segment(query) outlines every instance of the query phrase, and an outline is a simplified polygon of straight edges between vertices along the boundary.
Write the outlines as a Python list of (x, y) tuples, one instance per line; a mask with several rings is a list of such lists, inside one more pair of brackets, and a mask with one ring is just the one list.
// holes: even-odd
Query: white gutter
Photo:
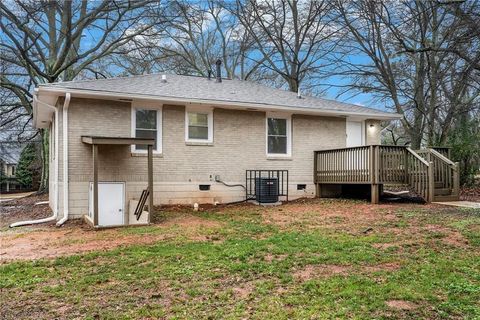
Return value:
[(147, 94), (132, 94), (115, 92), (97, 91), (84, 89), (58, 88), (40, 86), (38, 89), (44, 92), (60, 94), (64, 94), (67, 90), (76, 97), (88, 97), (105, 98), (150, 100), (166, 102), (171, 102), (176, 104), (180, 103), (216, 105), (223, 107), (230, 106), (234, 107), (255, 108), (259, 110), (276, 111), (281, 111), (304, 114), (326, 116), (343, 116), (364, 117), (365, 119), (384, 120), (393, 120), (402, 118), (402, 115), (395, 113), (386, 113), (380, 114), (373, 112), (353, 112), (328, 109), (319, 109), (300, 107), (277, 106), (268, 104), (244, 102), (206, 99), (193, 99), (180, 97), (151, 95)]
[(37, 103), (40, 103), (51, 109), (53, 109), (55, 113), (55, 139), (56, 151), (55, 168), (55, 172), (56, 186), (54, 192), (55, 205), (53, 209), (53, 215), (49, 217), (41, 219), (35, 220), (29, 220), (12, 223), (9, 227), (11, 228), (21, 226), (27, 225), (38, 224), (57, 220), (58, 212), (58, 108), (50, 105), (37, 99), (36, 95), (35, 93), (33, 97), (33, 101), (34, 111)]
[(62, 112), (62, 117), (63, 125), (62, 129), (63, 151), (63, 208), (64, 214), (62, 219), (58, 221), (56, 225), (59, 226), (63, 225), (68, 219), (69, 209), (69, 200), (68, 196), (69, 194), (68, 163), (68, 110), (70, 102), (71, 97), (71, 93), (66, 93), (63, 107)]

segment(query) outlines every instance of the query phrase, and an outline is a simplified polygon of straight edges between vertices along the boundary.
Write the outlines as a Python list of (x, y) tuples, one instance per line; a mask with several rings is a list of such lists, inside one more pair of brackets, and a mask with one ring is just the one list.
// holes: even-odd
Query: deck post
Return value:
[(93, 216), (94, 226), (98, 226), (98, 145), (94, 144), (92, 145), (93, 163)]
[(374, 204), (378, 204), (379, 202), (379, 192), (380, 194), (379, 187), (381, 185), (375, 184), (371, 184), (371, 203)]
[(153, 147), (152, 145), (148, 145), (148, 180), (149, 200), (149, 206), (148, 223), (150, 223), (151, 217), (153, 213), (153, 193), (154, 195), (153, 188)]
[(428, 201), (426, 202), (433, 202), (434, 200), (435, 187), (434, 174), (434, 164), (431, 160), (429, 163), (428, 170)]
[(375, 162), (374, 157), (375, 156), (374, 152), (373, 145), (370, 145), (369, 150), (369, 163), (370, 183), (373, 184), (374, 184), (375, 180), (374, 173), (375, 170), (374, 165)]
[(379, 202), (379, 184), (377, 184), (378, 178), (378, 157), (377, 150), (376, 146), (371, 145), (370, 148), (370, 159), (369, 167), (370, 173), (371, 195), (371, 203), (374, 204), (378, 204)]
[(315, 151), (313, 152), (314, 158), (313, 175), (313, 180), (315, 187), (315, 196), (318, 197), (319, 197), (319, 187), (317, 181), (318, 162), (317, 157), (317, 152)]
[(459, 162), (455, 162), (455, 164), (453, 170), (453, 194), (457, 196), (459, 196), (460, 193), (459, 188), (460, 190), (459, 167)]

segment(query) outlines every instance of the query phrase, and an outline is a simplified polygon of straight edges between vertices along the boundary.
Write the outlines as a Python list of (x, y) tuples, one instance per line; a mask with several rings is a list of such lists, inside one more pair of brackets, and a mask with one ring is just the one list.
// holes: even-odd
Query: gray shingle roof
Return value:
[(146, 75), (105, 79), (64, 82), (40, 86), (110, 93), (118, 93), (128, 95), (143, 95), (192, 100), (206, 100), (216, 102), (242, 103), (291, 108), (301, 108), (307, 111), (318, 111), (323, 110), (332, 112), (377, 115), (381, 117), (387, 117), (396, 118), (395, 114), (361, 106), (336, 101), (322, 98), (305, 96), (298, 100), (297, 93), (272, 88), (256, 83), (247, 81), (223, 79), (221, 83), (217, 83), (215, 79), (209, 80), (203, 77), (166, 74), (167, 81), (163, 83), (161, 74)]

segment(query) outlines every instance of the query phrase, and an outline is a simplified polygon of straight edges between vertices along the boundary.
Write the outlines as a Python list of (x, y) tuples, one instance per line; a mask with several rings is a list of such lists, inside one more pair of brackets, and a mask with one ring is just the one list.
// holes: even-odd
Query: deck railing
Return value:
[(451, 148), (449, 147), (437, 147), (433, 146), (431, 147), (427, 147), (427, 149), (432, 149), (436, 151), (445, 157), (449, 159), (451, 158)]
[(384, 184), (385, 183), (407, 183), (406, 166), (406, 148), (399, 146), (385, 146), (374, 145), (370, 146), (365, 146), (315, 151), (315, 170), (314, 174), (316, 183), (351, 183), (355, 184), (366, 183)]
[[(371, 145), (347, 148), (315, 151), (314, 156), (314, 179), (315, 183), (324, 184), (370, 184), (374, 185), (385, 184), (405, 184), (427, 201), (433, 201), (434, 197), (434, 176), (433, 165), (409, 148), (402, 146)], [(438, 155), (443, 156), (437, 152)]]
[(376, 182), (381, 184), (398, 183), (407, 183), (407, 175), (406, 148), (401, 146), (373, 146), (374, 149), (377, 150), (379, 160), (376, 166), (378, 173), (378, 178)]
[(361, 183), (372, 183), (372, 175), (371, 160), (372, 154), (370, 146), (362, 146), (358, 147), (335, 149), (320, 151), (315, 151), (314, 158), (314, 176), (316, 183), (343, 183), (347, 184), (352, 183), (356, 184)]
[(406, 156), (407, 168), (408, 176), (407, 181), (409, 185), (414, 191), (428, 202), (433, 201), (434, 193), (433, 165), (424, 159), (414, 151), (410, 148), (406, 148)]
[[(431, 149), (420, 150), (416, 152), (426, 160), (433, 163), (433, 171), (435, 187), (436, 189), (451, 190), (451, 194), (455, 196), (459, 196), (459, 178), (458, 163), (453, 162), (445, 156), (445, 151), (443, 152), (439, 151), (435, 148), (429, 148)], [(444, 149), (448, 150), (447, 148)]]

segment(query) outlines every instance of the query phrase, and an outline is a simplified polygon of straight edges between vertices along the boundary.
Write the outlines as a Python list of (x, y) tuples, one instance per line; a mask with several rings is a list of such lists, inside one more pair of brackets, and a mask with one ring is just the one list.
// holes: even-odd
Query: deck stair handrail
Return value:
[(434, 197), (434, 188), (433, 167), (433, 163), (429, 162), (423, 158), (413, 150), (411, 148), (407, 147), (406, 159), (408, 176), (407, 179), (408, 184), (414, 191), (428, 202), (433, 201)]
[(430, 148), (417, 152), (428, 161), (433, 162), (434, 170), (434, 175), (435, 189), (439, 191), (442, 190), (447, 193), (455, 197), (459, 197), (459, 176), (458, 163), (453, 162), (434, 148)]

